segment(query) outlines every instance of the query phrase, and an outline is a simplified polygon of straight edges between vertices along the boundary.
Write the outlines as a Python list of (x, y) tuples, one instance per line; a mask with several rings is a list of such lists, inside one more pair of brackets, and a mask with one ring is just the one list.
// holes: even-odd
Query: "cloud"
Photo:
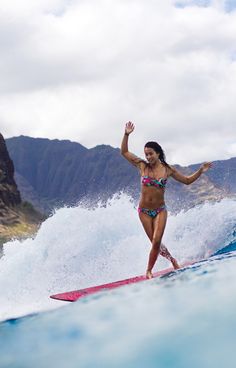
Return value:
[(21, 134), (78, 141), (88, 147), (104, 143), (118, 147), (126, 120), (133, 120), (136, 124), (135, 134), (131, 138), (130, 149), (141, 156), (145, 140), (155, 139), (161, 143), (172, 163), (178, 162), (182, 164), (230, 157), (235, 147), (235, 129), (234, 118), (236, 111), (234, 100), (236, 89), (236, 12), (225, 12), (225, 1), (215, 1), (210, 4), (193, 4), (188, 1), (180, 2), (186, 7), (177, 7), (175, 1), (118, 0), (114, 2), (109, 0), (45, 1), (32, 2), (23, 0), (20, 6), (4, 0), (0, 17), (0, 70), (1, 74), (0, 97), (0, 120), (1, 132), (7, 137)]

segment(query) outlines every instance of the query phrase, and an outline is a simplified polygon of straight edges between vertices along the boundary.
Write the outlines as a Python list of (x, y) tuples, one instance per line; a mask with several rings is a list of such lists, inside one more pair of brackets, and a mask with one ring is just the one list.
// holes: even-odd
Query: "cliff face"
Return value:
[(68, 203), (73, 203), (74, 198), (80, 198), (84, 193), (86, 178), (83, 177), (84, 168), (86, 167), (85, 155), (88, 150), (80, 144), (68, 141), (64, 141), (44, 139), (34, 139), (29, 137), (22, 136), (13, 138), (7, 140), (7, 146), (15, 165), (17, 182), (24, 199), (29, 200), (30, 197), (33, 201), (33, 204), (39, 208), (38, 204), (46, 210), (51, 208), (56, 205), (60, 205)]
[[(106, 200), (109, 196), (120, 191), (128, 192), (134, 199), (138, 200), (140, 189), (140, 179), (137, 170), (128, 163), (120, 154), (119, 149), (103, 145), (88, 149), (75, 142), (33, 138), (22, 136), (8, 139), (7, 144), (10, 154), (13, 159), (17, 174), (18, 184), (24, 199), (33, 201), (36, 206), (40, 205), (47, 210), (56, 206), (74, 204), (81, 200), (88, 200), (94, 204), (98, 198)], [(217, 200), (236, 194), (236, 158), (215, 162), (212, 170), (201, 176), (196, 182), (189, 186), (184, 185), (171, 179), (168, 182), (168, 188), (166, 192), (166, 200), (169, 210), (176, 211), (188, 208), (208, 200)], [(177, 166), (178, 170), (189, 175), (199, 168), (199, 164), (186, 167)]]
[(12, 161), (9, 156), (5, 142), (5, 141), (1, 133), (0, 135), (0, 222), (1, 220), (1, 216), (6, 208), (15, 206), (21, 203), (21, 197), (14, 179), (14, 166)]
[(10, 157), (3, 137), (0, 133), (0, 245), (14, 237), (19, 238), (26, 237), (27, 235), (35, 233), (39, 225), (45, 217), (37, 211), (34, 208), (30, 203), (22, 202), (20, 193), (14, 178), (14, 167), (13, 162)]

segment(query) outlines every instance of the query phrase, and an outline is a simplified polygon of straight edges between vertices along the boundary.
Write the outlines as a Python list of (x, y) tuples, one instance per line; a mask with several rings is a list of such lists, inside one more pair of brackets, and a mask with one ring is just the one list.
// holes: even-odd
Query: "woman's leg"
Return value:
[(151, 242), (152, 242), (153, 234), (154, 233), (153, 220), (150, 216), (141, 212), (140, 211), (139, 216), (140, 220), (147, 235)]
[(152, 278), (152, 269), (156, 261), (160, 251), (160, 248), (162, 237), (164, 233), (165, 228), (167, 219), (167, 211), (163, 210), (155, 217), (153, 221), (153, 225), (154, 231), (152, 241), (152, 247), (149, 256), (149, 260), (146, 274), (148, 278)]
[(180, 267), (177, 261), (170, 253), (166, 247), (163, 243), (161, 243), (160, 250), (160, 255), (169, 260), (172, 264), (174, 268), (175, 269), (179, 269)]
[[(151, 242), (152, 242), (153, 238), (154, 230), (153, 222), (154, 224), (153, 218), (141, 212), (139, 215), (140, 219), (140, 220), (147, 235)], [(179, 268), (179, 266), (176, 259), (173, 257), (163, 243), (161, 243), (160, 250), (160, 255), (164, 257), (170, 261), (175, 269)]]

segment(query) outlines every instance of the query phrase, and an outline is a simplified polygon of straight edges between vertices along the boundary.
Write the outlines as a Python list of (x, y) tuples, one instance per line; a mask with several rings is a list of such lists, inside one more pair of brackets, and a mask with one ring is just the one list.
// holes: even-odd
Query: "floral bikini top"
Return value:
[(145, 186), (154, 186), (161, 189), (165, 190), (166, 185), (167, 181), (167, 179), (163, 178), (156, 179), (149, 176), (142, 176), (141, 179), (141, 183)]

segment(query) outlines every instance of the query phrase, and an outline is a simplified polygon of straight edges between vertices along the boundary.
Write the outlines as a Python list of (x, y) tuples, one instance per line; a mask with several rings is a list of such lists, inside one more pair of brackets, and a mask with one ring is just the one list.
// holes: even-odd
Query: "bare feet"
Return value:
[(147, 279), (149, 279), (153, 278), (153, 275), (151, 271), (147, 270), (146, 275)]
[(174, 257), (173, 259), (172, 257), (171, 262), (175, 270), (179, 269), (180, 268), (181, 268), (176, 259)]

